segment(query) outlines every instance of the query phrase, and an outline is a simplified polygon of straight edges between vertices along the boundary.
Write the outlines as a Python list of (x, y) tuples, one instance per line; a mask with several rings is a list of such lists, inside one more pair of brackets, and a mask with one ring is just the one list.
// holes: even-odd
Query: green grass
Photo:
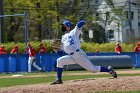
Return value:
[[(23, 76), (27, 76), (34, 75), (32, 76), (39, 75), (46, 75), (45, 77), (43, 76), (44, 77), (39, 76), (41, 77), (33, 77), (19, 78), (0, 78), (0, 87), (7, 87), (19, 85), (25, 85), (34, 84), (45, 83), (49, 83), (55, 80), (55, 76), (55, 74), (56, 73), (52, 72), (50, 74), (53, 74), (51, 75), (50, 76), (49, 73), (35, 73), (30, 74), (26, 74)], [(94, 75), (79, 75), (67, 76), (63, 76), (63, 79), (64, 81), (69, 80), (83, 79), (90, 78), (97, 78), (108, 77), (112, 77), (108, 74), (102, 74), (98, 75), (92, 74)], [(119, 74), (119, 76), (140, 76), (140, 74)], [(66, 73), (68, 72), (63, 72)], [(54, 75), (53, 77), (52, 75), (53, 75)]]
[(5, 78), (0, 79), (0, 87), (7, 87), (19, 85), (23, 85), (36, 84), (40, 83), (51, 82), (53, 77), (49, 76), (51, 77), (46, 78), (48, 77), (40, 77), (34, 78), (36, 77), (26, 78), (11, 78), (3, 79)]

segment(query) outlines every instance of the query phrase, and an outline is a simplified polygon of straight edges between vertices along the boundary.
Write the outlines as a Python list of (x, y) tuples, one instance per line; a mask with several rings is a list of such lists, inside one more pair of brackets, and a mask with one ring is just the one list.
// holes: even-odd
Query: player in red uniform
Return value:
[(1, 45), (0, 50), (0, 54), (7, 54), (7, 50), (5, 49), (4, 45)]
[(140, 52), (140, 42), (137, 42), (136, 46), (134, 48), (134, 52)]
[(42, 69), (37, 65), (36, 64), (36, 54), (35, 50), (31, 45), (29, 42), (27, 45), (27, 52), (29, 56), (28, 63), (28, 72), (31, 72), (31, 66), (33, 65), (37, 70), (42, 71)]
[(38, 50), (40, 54), (42, 54), (47, 53), (45, 45), (44, 47), (42, 41), (39, 45)]
[(41, 67), (43, 70), (44, 71), (45, 71), (46, 65), (46, 58), (43, 54), (47, 53), (46, 48), (43, 44), (42, 42), (41, 42), (38, 47), (38, 51), (40, 55), (40, 61)]
[[(12, 73), (16, 73), (16, 62), (15, 62), (12, 60), (14, 58), (10, 56), (9, 56), (9, 69), (11, 69), (11, 71)], [(18, 45), (15, 45), (12, 49), (11, 52), (10, 52), (11, 54), (18, 54)], [(18, 55), (17, 55), (18, 56)], [(17, 58), (18, 58), (18, 57)]]
[(116, 53), (120, 54), (122, 51), (122, 49), (119, 43), (116, 43), (115, 50)]
[(11, 54), (17, 54), (18, 52), (18, 45), (15, 45), (11, 51)]

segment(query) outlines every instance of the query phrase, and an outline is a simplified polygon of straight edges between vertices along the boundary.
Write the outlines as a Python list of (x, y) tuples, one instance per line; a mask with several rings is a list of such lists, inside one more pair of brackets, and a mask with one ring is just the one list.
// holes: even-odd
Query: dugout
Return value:
[[(106, 67), (111, 66), (114, 68), (124, 68), (122, 69), (127, 68), (132, 68), (133, 67), (133, 63), (131, 57), (127, 55), (116, 55), (112, 56), (88, 56), (89, 58), (95, 66), (102, 66)], [(72, 64), (74, 65), (68, 65), (64, 66), (64, 70), (82, 70), (83, 68), (77, 64)]]

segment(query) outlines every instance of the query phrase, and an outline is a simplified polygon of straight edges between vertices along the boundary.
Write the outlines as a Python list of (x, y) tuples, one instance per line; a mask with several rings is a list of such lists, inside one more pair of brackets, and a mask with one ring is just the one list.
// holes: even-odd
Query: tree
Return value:
[[(61, 38), (62, 33), (61, 32), (60, 24), (64, 19), (68, 19), (69, 20), (74, 24), (78, 21), (83, 17), (86, 21), (92, 20), (91, 14), (92, 14), (90, 3), (93, 0), (88, 0), (88, 3), (86, 0), (82, 0), (82, 3), (81, 0), (4, 0), (4, 10), (5, 14), (24, 13), (26, 10), (27, 16), (27, 29), (29, 33), (29, 40), (39, 40), (57, 38)], [(12, 39), (7, 39), (7, 42), (15, 40), (14, 36), (15, 37), (16, 37), (16, 40), (21, 41), (23, 41), (23, 38), (20, 37), (24, 37), (23, 24), (23, 18), (19, 17), (16, 17), (12, 18), (11, 23), (9, 18), (8, 17), (5, 21), (7, 29), (6, 27), (5, 30), (5, 38), (9, 32), (12, 32), (12, 36), (10, 38)], [(14, 12), (8, 10), (12, 10), (13, 8)], [(9, 3), (12, 2), (12, 5)], [(16, 36), (17, 34), (19, 36)], [(81, 11), (82, 10), (84, 11)], [(17, 31), (14, 31), (15, 30)]]

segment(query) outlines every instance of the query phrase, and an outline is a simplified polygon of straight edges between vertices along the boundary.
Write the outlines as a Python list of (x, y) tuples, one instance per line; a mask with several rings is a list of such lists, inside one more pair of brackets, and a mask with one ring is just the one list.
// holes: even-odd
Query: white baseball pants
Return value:
[(32, 60), (34, 60), (34, 57), (29, 57), (28, 62), (28, 72), (31, 72), (31, 69), (32, 65), (38, 70), (40, 71), (41, 69), (37, 64), (36, 66), (36, 62)]
[(73, 55), (66, 55), (61, 57), (57, 59), (57, 67), (62, 68), (63, 68), (64, 65), (74, 64), (78, 64), (82, 67), (89, 71), (94, 72), (92, 73), (99, 72), (100, 72), (101, 67), (99, 66), (94, 66), (89, 59), (84, 51), (80, 49), (80, 51), (76, 52), (75, 51)]

